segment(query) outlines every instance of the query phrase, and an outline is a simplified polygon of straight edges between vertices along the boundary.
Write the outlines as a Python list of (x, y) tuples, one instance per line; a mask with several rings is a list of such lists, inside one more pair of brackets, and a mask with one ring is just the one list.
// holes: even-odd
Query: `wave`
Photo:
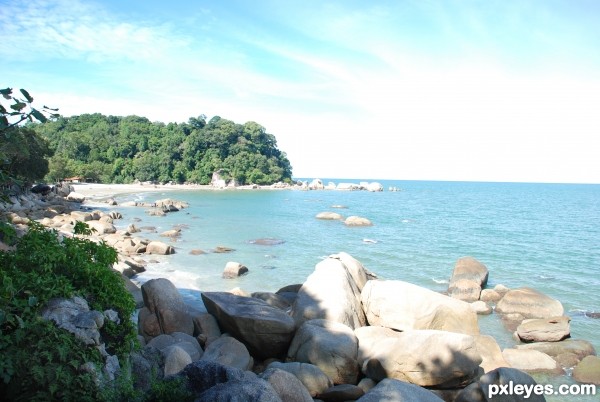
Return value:
[(434, 282), (438, 284), (448, 284), (449, 282), (449, 280), (447, 279), (441, 279), (431, 278), (433, 282)]

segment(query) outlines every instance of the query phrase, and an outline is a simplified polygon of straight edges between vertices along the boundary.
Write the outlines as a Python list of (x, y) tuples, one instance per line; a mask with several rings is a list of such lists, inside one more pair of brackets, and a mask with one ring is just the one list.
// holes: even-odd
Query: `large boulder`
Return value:
[(570, 336), (570, 318), (566, 316), (562, 316), (543, 319), (528, 319), (523, 321), (517, 328), (516, 333), (519, 339), (524, 342), (555, 342), (560, 341)]
[(472, 257), (462, 257), (457, 260), (449, 284), (448, 295), (465, 301), (472, 302), (479, 299), (482, 288), (487, 284), (488, 276), (488, 270), (486, 266)]
[(508, 362), (511, 367), (527, 372), (543, 372), (560, 374), (564, 371), (553, 358), (546, 354), (535, 350), (519, 349), (508, 348), (503, 350), (503, 357)]
[(49, 300), (47, 305), (42, 311), (42, 317), (47, 320), (53, 321), (57, 327), (64, 329), (72, 334), (86, 345), (100, 345), (100, 334), (99, 330), (104, 326), (104, 316), (101, 312), (90, 309), (86, 300), (76, 296), (70, 299), (62, 298), (56, 298)]
[(383, 340), (401, 336), (402, 333), (389, 328), (377, 326), (366, 326), (355, 329), (354, 333), (358, 341), (358, 352), (357, 359), (360, 366), (362, 367), (364, 361), (374, 354), (377, 349), (376, 348), (377, 343)]
[(280, 369), (288, 372), (294, 375), (306, 388), (311, 396), (314, 397), (322, 393), (333, 385), (332, 380), (318, 367), (312, 364), (296, 362), (288, 362), (284, 363), (278, 362), (273, 362), (268, 365), (267, 369)]
[(307, 279), (300, 289), (292, 307), (292, 316), (298, 327), (305, 321), (313, 319), (324, 319), (339, 322), (353, 329), (367, 324), (361, 304), (360, 291), (352, 275), (340, 258), (328, 257), (316, 265), (315, 270)]
[(443, 400), (430, 391), (419, 386), (409, 383), (389, 378), (385, 378), (363, 396), (356, 401), (359, 402), (381, 402), (385, 401), (394, 402), (443, 402)]
[(487, 402), (491, 401), (498, 402), (545, 402), (545, 396), (532, 392), (529, 394), (523, 393), (519, 395), (518, 393), (509, 394), (503, 390), (510, 387), (510, 384), (517, 385), (517, 384), (532, 390), (537, 384), (531, 376), (524, 372), (517, 369), (503, 367), (494, 370), (482, 376), (478, 381), (471, 384), (465, 388), (459, 393), (454, 402)]
[(362, 368), (363, 373), (368, 377), (377, 380), (381, 380), (385, 378), (393, 378), (422, 386), (445, 388), (463, 386), (473, 380), (478, 373), (482, 359), (477, 349), (474, 338), (469, 335), (433, 330), (410, 330), (399, 334), (395, 337), (380, 340), (372, 346), (370, 355), (366, 356)]
[(495, 339), (489, 335), (478, 335), (474, 337), (477, 350), (482, 358), (481, 368), (487, 373), (501, 367), (510, 367), (509, 363), (504, 358), (499, 345)]
[(253, 359), (244, 344), (232, 337), (224, 335), (207, 346), (200, 360), (209, 361), (213, 361), (223, 365), (237, 368), (243, 370), (249, 370), (253, 367), (254, 363)]
[(569, 339), (557, 342), (537, 342), (528, 344), (518, 345), (516, 347), (517, 349), (536, 350), (557, 359), (560, 355), (570, 354), (575, 356), (579, 360), (580, 360), (589, 355), (595, 355), (596, 352), (593, 346), (590, 342), (583, 340)]
[(184, 368), (180, 374), (181, 377), (187, 379), (187, 383), (190, 390), (197, 394), (201, 394), (216, 385), (227, 382), (242, 382), (255, 380), (257, 377), (254, 373), (219, 363), (215, 361), (207, 360), (200, 360), (191, 363)]
[(201, 297), (208, 312), (214, 316), (218, 322), (221, 330), (228, 332), (247, 346), (253, 356), (263, 359), (283, 356), (287, 351), (294, 334), (295, 326), (294, 321), (282, 310), (271, 306), (262, 300), (234, 295), (226, 292), (203, 292)]
[(337, 322), (320, 319), (305, 321), (297, 331), (288, 351), (288, 358), (295, 361), (314, 364), (332, 379), (334, 384), (356, 384), (358, 379), (359, 367), (357, 360), (358, 341), (352, 329), (345, 325)]
[(140, 332), (147, 340), (161, 334), (169, 334), (175, 332), (182, 332), (192, 336), (194, 329), (193, 322), (181, 295), (175, 287), (169, 280), (162, 278), (150, 280), (143, 284), (141, 288), (145, 307), (140, 312), (138, 322)]
[(414, 329), (433, 329), (475, 335), (479, 333), (477, 315), (468, 303), (438, 293), (406, 282), (395, 280), (369, 280), (362, 291), (361, 298), (369, 325), (382, 326), (402, 331)]
[(591, 384), (600, 385), (600, 358), (596, 356), (590, 356), (592, 355), (586, 357), (577, 365), (573, 371), (573, 378), (577, 381), (581, 383), (586, 383)]
[(290, 372), (276, 368), (269, 368), (260, 374), (260, 378), (268, 381), (273, 388), (284, 402), (314, 402), (310, 394), (306, 388), (298, 378)]
[(517, 314), (525, 318), (549, 318), (563, 315), (564, 311), (562, 304), (557, 300), (550, 297), (536, 290), (529, 288), (520, 288), (508, 291), (497, 304), (496, 308), (496, 312), (504, 314)]
[(259, 378), (247, 381), (231, 381), (218, 384), (199, 395), (194, 402), (282, 402), (282, 400), (268, 382)]

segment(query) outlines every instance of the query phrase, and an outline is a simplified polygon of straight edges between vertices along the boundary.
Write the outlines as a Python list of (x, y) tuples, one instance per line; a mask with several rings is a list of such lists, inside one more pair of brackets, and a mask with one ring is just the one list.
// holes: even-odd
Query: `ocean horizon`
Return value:
[[(166, 277), (175, 283), (188, 302), (201, 304), (200, 291), (226, 291), (238, 287), (248, 292), (277, 290), (285, 285), (304, 282), (319, 261), (329, 255), (344, 251), (356, 258), (368, 269), (384, 279), (402, 280), (440, 292), (445, 291), (455, 263), (459, 257), (473, 256), (489, 268), (488, 289), (500, 283), (510, 288), (532, 287), (560, 301), (571, 318), (571, 338), (588, 340), (600, 351), (600, 319), (588, 317), (587, 312), (600, 312), (600, 296), (597, 291), (600, 285), (600, 184), (571, 184), (330, 179), (324, 177), (323, 183), (378, 181), (384, 188), (383, 192), (322, 190), (311, 191), (283, 190), (176, 191), (130, 194), (115, 197), (119, 203), (131, 200), (150, 201), (167, 197), (189, 202), (189, 208), (163, 217), (148, 217), (141, 208), (120, 208), (125, 218), (114, 223), (124, 228), (129, 224), (154, 227), (156, 232), (143, 231), (140, 236), (165, 241), (159, 234), (174, 227), (182, 228), (181, 237), (172, 245), (177, 249), (174, 255), (157, 257), (137, 279), (142, 282), (157, 277)], [(480, 317), (481, 333), (494, 336), (502, 348), (514, 346), (517, 342), (503, 326), (496, 314)], [(356, 215), (371, 219), (373, 227), (347, 227), (342, 222), (318, 220), (314, 216), (325, 211), (337, 212), (345, 216)], [(221, 275), (227, 261), (236, 261), (248, 267), (249, 273), (237, 279), (223, 279)], [(210, 252), (218, 246), (231, 247), (233, 252), (225, 254)], [(271, 245), (257, 244), (256, 239), (270, 239)], [(191, 255), (190, 250), (203, 250), (205, 254)], [(387, 191), (393, 186), (400, 191)]]

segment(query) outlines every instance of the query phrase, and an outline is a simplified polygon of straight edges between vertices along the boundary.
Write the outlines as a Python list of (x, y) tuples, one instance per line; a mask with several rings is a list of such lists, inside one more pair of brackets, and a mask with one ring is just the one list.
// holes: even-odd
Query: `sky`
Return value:
[(37, 103), (57, 108), (65, 116), (93, 113), (123, 116), (133, 114), (164, 122), (185, 122), (192, 116), (220, 116), (240, 124), (254, 120), (276, 137), (279, 149), (287, 153), (296, 178), (331, 178), (600, 183), (600, 2), (593, 0), (493, 0), (345, 1), (107, 0), (0, 0), (0, 87), (27, 88)]

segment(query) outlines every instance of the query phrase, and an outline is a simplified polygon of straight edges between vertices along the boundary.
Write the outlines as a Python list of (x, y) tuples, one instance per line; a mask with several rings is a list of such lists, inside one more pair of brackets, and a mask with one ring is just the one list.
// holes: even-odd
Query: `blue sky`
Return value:
[(276, 1), (80, 1), (0, 0), (0, 87), (27, 88), (38, 102), (59, 108), (63, 115), (90, 113), (145, 116), (154, 121), (181, 122), (198, 115), (219, 116), (238, 122), (256, 121), (277, 137), (279, 147), (288, 154), (296, 177), (560, 182), (600, 182), (600, 2), (596, 1)]

